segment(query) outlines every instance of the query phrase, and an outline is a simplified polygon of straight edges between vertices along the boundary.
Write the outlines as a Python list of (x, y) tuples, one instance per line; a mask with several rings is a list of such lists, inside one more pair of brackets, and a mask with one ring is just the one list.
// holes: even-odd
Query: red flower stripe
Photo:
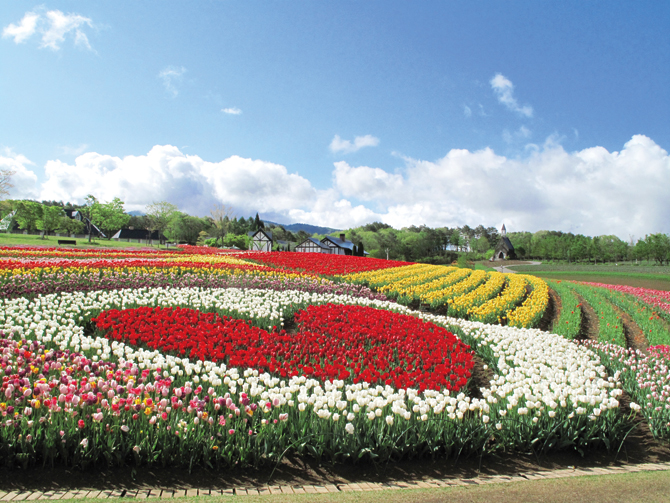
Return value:
[(330, 276), (404, 266), (412, 263), (363, 257), (336, 255), (316, 253), (288, 252), (244, 252), (239, 254), (239, 258), (250, 260), (272, 265), (276, 267), (298, 270)]
[(105, 311), (92, 320), (108, 338), (173, 353), (183, 357), (224, 363), (229, 366), (256, 369), (287, 377), (304, 375), (323, 380), (330, 379), (393, 385), (397, 388), (410, 388), (458, 391), (466, 385), (474, 365), (470, 348), (445, 329), (414, 317), (366, 307), (330, 305), (311, 306), (295, 315), (298, 333), (270, 332), (251, 326), (248, 322), (185, 308), (142, 307), (135, 309)]

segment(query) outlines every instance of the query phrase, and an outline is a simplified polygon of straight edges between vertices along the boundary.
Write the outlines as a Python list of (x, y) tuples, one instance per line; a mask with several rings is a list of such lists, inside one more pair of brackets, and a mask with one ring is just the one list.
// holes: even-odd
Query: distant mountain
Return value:
[(340, 230), (334, 228), (312, 225), (303, 223), (285, 224), (281, 224), (274, 222), (263, 220), (264, 224), (268, 224), (276, 226), (280, 226), (289, 231), (294, 232), (299, 232), (301, 229), (311, 235), (316, 233), (317, 234), (328, 234)]
[(126, 213), (132, 216), (143, 216), (146, 214), (143, 212), (138, 210), (134, 210)]

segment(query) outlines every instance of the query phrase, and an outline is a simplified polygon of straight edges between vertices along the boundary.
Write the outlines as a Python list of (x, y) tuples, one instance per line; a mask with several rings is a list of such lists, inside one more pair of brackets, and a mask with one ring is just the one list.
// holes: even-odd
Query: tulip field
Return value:
[[(0, 248), (0, 414), (0, 461), (6, 468), (63, 465), (68, 467), (165, 466), (234, 468), (278, 463), (287, 454), (334, 462), (393, 461), (416, 457), (453, 457), (496, 452), (545, 452), (603, 448), (616, 451), (641, 413), (657, 437), (670, 439), (670, 336), (667, 331), (670, 303), (667, 292), (645, 292), (564, 282), (554, 285), (532, 276), (344, 256), (304, 253), (221, 252), (215, 249), (186, 246), (174, 251)], [(580, 302), (589, 302), (602, 317), (597, 340), (579, 341)], [(625, 311), (653, 346), (644, 350), (629, 348), (620, 318)], [(549, 307), (551, 288), (561, 298), (562, 308), (550, 332), (537, 329)], [(488, 387), (476, 388), (472, 380), (477, 364), (490, 376)], [(619, 402), (624, 391), (634, 400), (625, 411)]]

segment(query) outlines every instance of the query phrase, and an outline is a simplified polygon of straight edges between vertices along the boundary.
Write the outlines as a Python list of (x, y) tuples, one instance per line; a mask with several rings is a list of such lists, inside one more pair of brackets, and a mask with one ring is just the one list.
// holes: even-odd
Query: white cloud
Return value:
[(190, 214), (207, 215), (214, 204), (221, 202), (231, 205), (243, 212), (287, 212), (296, 207), (309, 205), (317, 193), (309, 181), (295, 174), (290, 174), (283, 166), (259, 160), (246, 159), (236, 156), (214, 163), (205, 161), (197, 156), (184, 154), (176, 146), (154, 146), (148, 154), (140, 156), (129, 156), (122, 158), (90, 152), (77, 157), (73, 165), (59, 160), (48, 161), (45, 167), (46, 181), (42, 184), (40, 198), (77, 202), (82, 202), (87, 194), (93, 194), (101, 200), (110, 200), (114, 197), (121, 197), (129, 210), (141, 210), (152, 201), (168, 200)]
[(609, 152), (601, 146), (570, 153), (550, 138), (543, 146), (532, 149), (526, 159), (510, 159), (496, 154), (489, 148), (474, 152), (466, 150), (451, 150), (445, 157), (434, 162), (415, 160), (409, 162), (402, 177), (367, 167), (352, 167), (336, 164), (333, 174), (339, 189), (349, 197), (364, 200), (372, 194), (382, 220), (395, 226), (418, 225), (500, 225), (504, 220), (509, 230), (527, 230), (552, 229), (592, 235), (613, 234), (626, 238), (631, 234), (638, 236), (655, 232), (670, 232), (667, 216), (670, 212), (670, 200), (666, 191), (670, 184), (670, 155), (647, 136), (636, 135), (618, 152)]
[(168, 66), (159, 73), (158, 76), (163, 82), (163, 85), (168, 93), (174, 98), (178, 95), (179, 92), (177, 88), (177, 84), (182, 80), (183, 75), (186, 71), (185, 67)]
[(76, 156), (81, 154), (85, 152), (88, 147), (88, 144), (81, 144), (77, 147), (65, 146), (58, 146), (58, 152), (63, 155), (72, 156)]
[(464, 116), (469, 118), (470, 117), (472, 116), (472, 111), (470, 107), (466, 105), (463, 105), (463, 110)]
[(658, 232), (670, 233), (670, 197), (670, 155), (647, 136), (636, 135), (617, 153), (598, 146), (574, 152), (566, 152), (555, 137), (547, 139), (543, 145), (530, 145), (524, 158), (514, 159), (499, 155), (489, 148), (476, 151), (453, 149), (436, 162), (406, 158), (403, 171), (395, 173), (368, 166), (354, 166), (342, 161), (334, 163), (332, 187), (319, 191), (305, 178), (280, 165), (266, 161), (233, 156), (218, 162), (208, 162), (195, 155), (188, 155), (172, 145), (155, 146), (146, 155), (117, 157), (90, 152), (81, 155), (71, 164), (56, 159), (45, 163), (45, 182), (37, 187), (37, 178), (27, 158), (8, 150), (0, 154), (0, 166), (15, 170), (16, 191), (10, 196), (81, 202), (90, 193), (104, 201), (119, 196), (130, 210), (143, 210), (151, 201), (168, 200), (190, 214), (207, 215), (214, 204), (221, 202), (233, 206), (243, 217), (259, 212), (266, 218), (344, 228), (377, 220), (399, 227), (424, 224), (431, 226), (484, 225), (500, 226), (504, 222), (510, 231), (547, 229), (591, 235), (614, 234), (624, 238)]
[(242, 114), (242, 110), (236, 107), (231, 107), (233, 108), (225, 108), (221, 110), (223, 112), (227, 114), (235, 115), (239, 115)]
[(516, 132), (510, 133), (506, 128), (503, 132), (503, 138), (505, 142), (510, 143), (514, 142), (528, 139), (533, 134), (529, 129), (522, 125)]
[(35, 164), (23, 155), (14, 153), (11, 149), (5, 147), (4, 153), (0, 153), (0, 169), (4, 170), (7, 169), (13, 172), (11, 179), (11, 183), (13, 187), (9, 189), (9, 197), (13, 199), (29, 199), (36, 198), (38, 194), (37, 185), (37, 175), (30, 169), (27, 166)]
[(358, 136), (354, 139), (353, 143), (348, 140), (342, 140), (339, 135), (335, 135), (329, 147), (333, 153), (341, 152), (346, 153), (353, 153), (365, 147), (373, 147), (379, 145), (379, 139), (370, 135)]
[(24, 42), (36, 33), (42, 34), (40, 48), (48, 48), (55, 51), (59, 50), (67, 35), (72, 35), (75, 45), (81, 46), (89, 50), (93, 50), (86, 34), (83, 30), (84, 26), (94, 27), (91, 19), (78, 14), (65, 14), (58, 10), (45, 11), (42, 7), (33, 11), (27, 12), (19, 24), (10, 24), (3, 29), (3, 38), (13, 38), (16, 44)]
[(513, 94), (514, 86), (511, 81), (498, 72), (490, 81), (491, 86), (498, 98), (498, 101), (509, 109), (522, 115), (528, 117), (533, 117), (533, 111), (532, 107), (528, 105), (520, 106)]
[(39, 17), (39, 15), (33, 12), (27, 12), (24, 16), (20, 23), (18, 25), (10, 24), (3, 29), (3, 38), (13, 37), (16, 44), (24, 42), (34, 34), (36, 30)]

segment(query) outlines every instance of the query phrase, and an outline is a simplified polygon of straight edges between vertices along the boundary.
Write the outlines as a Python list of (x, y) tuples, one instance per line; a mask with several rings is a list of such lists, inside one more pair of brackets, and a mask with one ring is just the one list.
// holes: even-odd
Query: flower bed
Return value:
[[(408, 315), (412, 312), (397, 304), (374, 300), (312, 293), (189, 289), (144, 289), (47, 295), (31, 301), (22, 298), (2, 300), (2, 323), (7, 334), (2, 359), (4, 389), (15, 403), (2, 402), (4, 424), (0, 422), (0, 436), (7, 464), (57, 461), (80, 467), (92, 462), (111, 464), (171, 464), (188, 463), (220, 465), (255, 464), (276, 460), (287, 448), (296, 454), (335, 459), (395, 459), (427, 452), (469, 452), (501, 448), (527, 449), (539, 442), (543, 449), (588, 446), (620, 438), (622, 419), (617, 412), (617, 378), (608, 377), (594, 354), (549, 333), (473, 323), (424, 313), (423, 320), (458, 332), (495, 371), (491, 389), (483, 389), (484, 400), (442, 390), (406, 388), (362, 382), (348, 384), (339, 379), (323, 381), (305, 376), (280, 378), (251, 369), (238, 369), (210, 360), (195, 360), (89, 335), (84, 331), (89, 320), (110, 309), (174, 306), (251, 320), (259, 327), (280, 326), (291, 314), (314, 305), (338, 304), (368, 306)], [(49, 362), (60, 359), (62, 365), (37, 366), (38, 362)], [(66, 440), (61, 449), (59, 431)]]
[(328, 276), (344, 275), (356, 272), (392, 268), (411, 264), (406, 262), (376, 259), (375, 258), (315, 253), (287, 252), (256, 252), (248, 251), (239, 253), (239, 257), (245, 260), (251, 260), (281, 268), (313, 273)]

